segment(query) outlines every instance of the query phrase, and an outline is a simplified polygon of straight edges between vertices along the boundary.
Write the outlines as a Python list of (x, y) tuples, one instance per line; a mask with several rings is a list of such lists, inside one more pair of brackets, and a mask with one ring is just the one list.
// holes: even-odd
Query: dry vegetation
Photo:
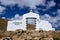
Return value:
[[(7, 20), (3, 19), (0, 19), (0, 40), (60, 40), (60, 31), (44, 31), (40, 30), (38, 31), (32, 30), (35, 29), (32, 25), (28, 25), (28, 26), (26, 31), (19, 29), (15, 31), (6, 31), (7, 25)], [(29, 30), (29, 26), (31, 26), (30, 28)], [(32, 28), (32, 29), (31, 29), (31, 28)]]

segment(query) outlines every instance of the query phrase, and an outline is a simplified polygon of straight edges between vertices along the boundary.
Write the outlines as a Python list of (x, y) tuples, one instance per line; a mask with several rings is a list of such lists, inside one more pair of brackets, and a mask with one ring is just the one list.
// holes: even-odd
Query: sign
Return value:
[(22, 24), (22, 22), (13, 22), (14, 25), (18, 25)]

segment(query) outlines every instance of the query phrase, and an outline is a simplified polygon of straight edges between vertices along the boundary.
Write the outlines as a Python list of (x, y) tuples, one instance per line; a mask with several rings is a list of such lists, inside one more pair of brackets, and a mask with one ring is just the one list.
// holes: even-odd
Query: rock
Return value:
[(32, 39), (34, 40), (40, 40), (40, 38), (39, 37), (35, 37), (35, 38)]
[(10, 37), (14, 36), (14, 32), (12, 31), (5, 31), (4, 35), (6, 35), (6, 37)]
[(31, 36), (27, 36), (26, 40), (27, 39), (32, 39), (32, 37)]
[(23, 32), (24, 34), (24, 31), (19, 29), (15, 31), (15, 35), (19, 36), (18, 37), (22, 35)]
[(54, 35), (55, 33), (54, 37), (60, 39), (60, 31), (55, 31), (55, 32)]
[[(26, 31), (19, 29), (15, 31), (1, 31), (0, 29), (0, 40), (10, 40), (14, 39), (12, 40), (60, 40), (60, 31), (47, 31), (37, 30), (39, 31), (31, 30), (24, 30)], [(11, 38), (12, 38), (12, 39), (11, 39)]]
[(8, 20), (6, 19), (0, 19), (0, 30), (5, 31), (7, 30), (7, 24)]
[(53, 40), (53, 38), (43, 38), (43, 40)]
[(2, 38), (1, 40), (14, 40), (10, 37), (4, 37), (6, 38)]

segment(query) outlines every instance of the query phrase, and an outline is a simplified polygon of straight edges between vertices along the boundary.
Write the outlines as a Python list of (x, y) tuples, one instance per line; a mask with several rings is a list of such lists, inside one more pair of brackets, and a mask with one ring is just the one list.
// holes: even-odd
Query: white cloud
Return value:
[(52, 23), (53, 26), (56, 27), (60, 26), (60, 9), (57, 10), (58, 16), (54, 17), (49, 16), (51, 15), (46, 14), (42, 16), (41, 15), (41, 19), (49, 21), (51, 23)]
[(6, 9), (4, 7), (0, 6), (0, 14), (2, 14), (2, 12)]
[(36, 9), (36, 5), (40, 5), (47, 6), (47, 8), (42, 10), (46, 10), (50, 8), (55, 6), (57, 4), (53, 1), (55, 0), (48, 1), (46, 5), (45, 2), (46, 4), (46, 0), (0, 0), (2, 3), (2, 4), (7, 5), (11, 5), (12, 6), (16, 4), (17, 4), (21, 7), (24, 8), (22, 7), (27, 6), (31, 8), (32, 9)]
[(53, 7), (57, 4), (52, 0), (53, 1), (49, 1), (47, 6), (48, 8)]
[(7, 5), (11, 5), (16, 3), (12, 0), (0, 0), (1, 3), (2, 1), (2, 4)]
[(2, 19), (6, 19), (6, 17), (2, 17)]
[[(55, 6), (57, 4), (53, 1), (55, 0), (48, 1), (47, 3), (49, 4), (45, 4), (46, 0), (0, 0), (2, 3), (2, 4), (6, 5), (10, 5), (13, 6), (14, 4), (18, 4), (19, 6), (23, 8), (25, 6), (27, 6), (31, 8), (32, 9), (36, 9), (36, 5), (40, 5), (47, 6), (46, 10), (51, 7)], [(44, 8), (44, 10), (45, 10), (45, 9)]]
[(27, 6), (33, 9), (34, 8), (36, 8), (36, 5), (44, 5), (45, 4), (45, 0), (0, 0), (2, 3), (2, 4), (7, 5), (17, 4), (21, 7)]
[(12, 18), (10, 19), (12, 20), (21, 20), (23, 17), (18, 14), (17, 14)]
[(57, 12), (58, 13), (60, 14), (60, 9), (58, 9)]
[(41, 9), (44, 11), (48, 10), (50, 8), (55, 6), (57, 4), (53, 1), (55, 0), (50, 0), (52, 1), (48, 1), (46, 5), (46, 9)]

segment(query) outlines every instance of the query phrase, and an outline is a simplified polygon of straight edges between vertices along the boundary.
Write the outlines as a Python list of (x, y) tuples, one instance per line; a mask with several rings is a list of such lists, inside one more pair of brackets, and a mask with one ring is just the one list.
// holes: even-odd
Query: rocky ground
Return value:
[[(0, 19), (0, 40), (60, 40), (60, 31), (44, 31), (40, 30), (36, 31), (35, 30), (31, 30), (31, 28), (34, 29), (36, 29), (31, 25), (27, 25), (28, 26), (26, 31), (19, 29), (15, 31), (8, 31), (6, 30), (7, 26), (7, 24), (8, 20), (6, 19)], [(29, 28), (29, 26), (30, 26), (32, 27)]]
[(33, 30), (28, 30), (24, 31), (19, 29), (20, 30), (12, 31), (6, 31), (4, 32), (0, 31), (0, 40), (60, 40), (60, 31), (43, 31), (41, 30), (37, 31)]

